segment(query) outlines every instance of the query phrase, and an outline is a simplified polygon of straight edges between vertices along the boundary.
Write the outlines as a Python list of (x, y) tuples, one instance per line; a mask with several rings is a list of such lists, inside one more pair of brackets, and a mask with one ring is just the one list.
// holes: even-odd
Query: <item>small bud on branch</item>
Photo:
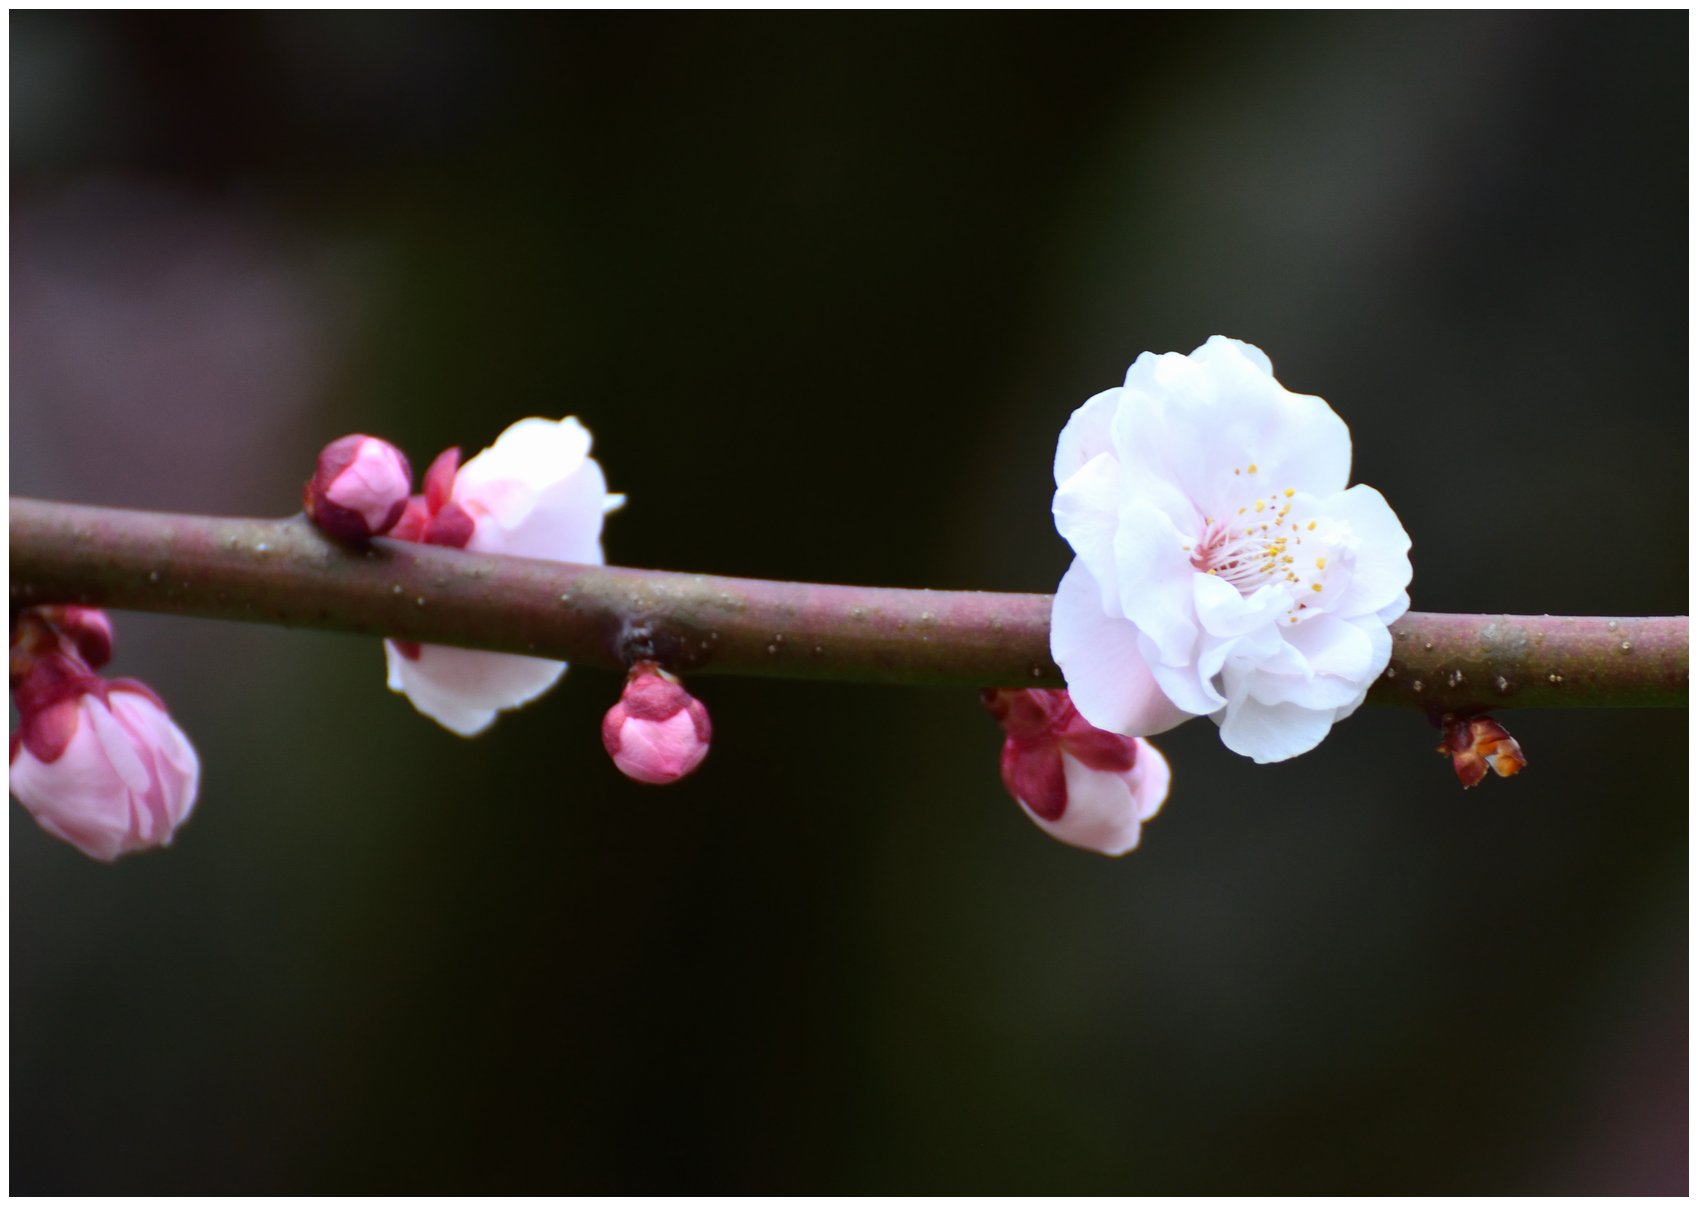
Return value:
[[(9, 515), (12, 606), (69, 603), (306, 627), (547, 657), (623, 671), (635, 660), (653, 660), (674, 671), (919, 685), (1060, 686), (1063, 680), (1048, 654), (1051, 596), (833, 586), (559, 563), (378, 539), (365, 551), (342, 549), (303, 519), (262, 520), (151, 513), (13, 498)], [(1688, 699), (1688, 620), (1684, 617), (1632, 618), (1410, 614), (1392, 624), (1392, 661), (1369, 698), (1454, 715), (1508, 707), (1685, 707)]]
[(329, 537), (358, 545), (393, 528), (403, 515), (411, 490), (411, 469), (404, 454), (383, 439), (355, 433), (330, 443), (320, 452), (315, 473), (303, 486), (303, 511)]
[(1464, 717), (1445, 716), (1440, 724), (1445, 738), (1438, 751), (1452, 759), (1454, 770), (1465, 789), (1475, 786), (1483, 780), (1488, 770), (1502, 778), (1513, 777), (1527, 766), (1526, 758), (1519, 744), (1498, 721), (1488, 716)]
[(634, 781), (656, 785), (670, 784), (694, 771), (707, 756), (712, 738), (712, 723), (704, 705), (688, 693), (676, 677), (652, 662), (642, 661), (632, 667), (619, 701), (605, 715), (601, 730), (604, 746), (620, 771)]

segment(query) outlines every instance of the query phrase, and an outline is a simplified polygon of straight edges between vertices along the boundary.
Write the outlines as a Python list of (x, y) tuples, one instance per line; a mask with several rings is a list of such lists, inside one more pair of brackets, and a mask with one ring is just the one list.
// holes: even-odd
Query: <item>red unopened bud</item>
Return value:
[(1526, 759), (1518, 743), (1495, 719), (1483, 716), (1464, 718), (1448, 716), (1443, 720), (1445, 739), (1438, 751), (1451, 757), (1454, 770), (1465, 789), (1477, 785), (1485, 776), (1488, 769), (1500, 777), (1512, 777), (1526, 766)]
[(707, 755), (711, 739), (711, 724), (706, 708), (683, 688), (679, 680), (652, 662), (640, 662), (631, 668), (620, 701), (606, 714), (602, 726), (603, 743), (619, 770), (634, 781), (653, 784), (671, 783), (693, 771)]
[(357, 544), (390, 530), (403, 516), (411, 493), (412, 472), (404, 455), (391, 444), (375, 437), (355, 433), (337, 440), (326, 446), (319, 456), (317, 470), (303, 490), (305, 512), (321, 530), (333, 538)]

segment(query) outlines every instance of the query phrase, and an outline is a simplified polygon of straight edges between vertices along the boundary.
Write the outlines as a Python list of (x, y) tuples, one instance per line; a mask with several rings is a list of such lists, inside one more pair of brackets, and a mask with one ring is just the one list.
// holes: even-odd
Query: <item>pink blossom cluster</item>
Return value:
[[(983, 701), (1006, 732), (1000, 764), (1005, 787), (1034, 823), (1062, 842), (1113, 856), (1131, 851), (1164, 802), (1172, 778), (1165, 759), (1144, 739), (1194, 716), (1211, 716), (1229, 748), (1265, 763), (1304, 753), (1359, 706), (1390, 655), (1389, 625), (1408, 607), (1409, 539), (1384, 499), (1368, 486), (1346, 487), (1352, 449), (1346, 425), (1321, 399), (1285, 390), (1259, 348), (1216, 336), (1190, 355), (1140, 356), (1121, 386), (1090, 398), (1069, 420), (1056, 448), (1054, 518), (1077, 557), (1055, 593), (1051, 647), (1069, 690), (987, 690)], [(136, 682), (105, 682), (94, 671), (111, 656), (111, 624), (93, 609), (62, 607), (28, 610), (12, 628), (12, 686), (21, 721), (12, 739), (12, 790), (45, 828), (101, 860), (168, 841), (194, 805), (199, 770), (194, 752), (151, 691)], [(302, 492), (306, 515), (331, 539), (357, 547), (376, 537), (486, 553), (601, 565), (603, 518), (625, 501), (608, 490), (588, 432), (574, 417), (519, 420), (468, 461), (453, 447), (433, 459), (416, 494), (408, 458), (385, 440), (357, 432), (327, 444)], [(385, 640), (389, 687), (447, 730), (469, 738), (553, 688), (568, 667), (557, 659)], [(639, 783), (672, 783), (696, 770), (707, 754), (713, 730), (706, 709), (658, 662), (636, 661), (600, 732), (618, 770)], [(1524, 761), (1512, 739), (1478, 721), (1447, 733), (1447, 745), (1465, 782), (1516, 771)]]
[[(574, 417), (556, 421), (532, 417), (513, 424), (488, 448), (463, 463), (457, 446), (438, 455), (425, 473), (422, 493), (415, 495), (404, 455), (370, 436), (352, 435), (327, 445), (307, 492), (310, 516), (332, 537), (355, 542), (386, 533), (394, 540), (584, 564), (602, 564), (601, 534), (605, 515), (622, 505), (624, 496), (608, 492), (600, 465), (589, 455), (591, 436)], [(485, 731), (501, 712), (525, 706), (552, 688), (568, 667), (563, 661), (389, 639), (385, 643), (390, 689), (406, 696), (417, 710), (458, 735), (469, 737)], [(692, 772), (706, 755), (712, 729), (704, 706), (655, 663), (638, 663), (603, 727), (604, 745), (622, 773), (641, 783), (670, 783)]]

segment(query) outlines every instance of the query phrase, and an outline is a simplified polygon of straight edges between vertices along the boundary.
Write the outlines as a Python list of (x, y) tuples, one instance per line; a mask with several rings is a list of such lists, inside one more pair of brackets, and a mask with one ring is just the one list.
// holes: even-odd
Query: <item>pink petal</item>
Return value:
[(1095, 727), (1131, 736), (1151, 735), (1169, 729), (1193, 716), (1174, 705), (1157, 684), (1140, 650), (1137, 630), (1129, 621), (1103, 613), (1100, 590), (1081, 560), (1076, 559), (1058, 586), (1052, 612), (1051, 651), (1069, 684), (1069, 693), (1080, 714)]
[(1060, 434), (1054, 464), (1055, 484), (1059, 487), (1095, 457), (1111, 451), (1110, 424), (1120, 400), (1121, 389), (1113, 388), (1094, 395), (1073, 412)]
[(1311, 710), (1292, 703), (1264, 704), (1250, 697), (1228, 705), (1218, 719), (1222, 740), (1229, 749), (1262, 764), (1286, 760), (1313, 749), (1325, 738), (1335, 720), (1332, 709)]
[(669, 784), (693, 771), (707, 755), (710, 744), (701, 738), (689, 711), (680, 711), (665, 720), (645, 720), (627, 716), (618, 727), (617, 743), (607, 742), (607, 748), (621, 772), (635, 781), (652, 784)]
[(1166, 514), (1148, 506), (1128, 506), (1122, 512), (1114, 541), (1115, 569), (1121, 614), (1154, 642), (1161, 660), (1173, 666), (1186, 663), (1199, 633), (1191, 581), (1198, 576), (1184, 547), (1195, 533), (1181, 533)]
[(1116, 578), (1114, 546), (1120, 495), (1118, 462), (1112, 455), (1105, 453), (1094, 458), (1057, 487), (1052, 506), (1052, 514), (1058, 531), (1090, 569), (1099, 584), (1104, 584), (1103, 603), (1105, 610), (1117, 607), (1119, 594), (1115, 586)]
[(1377, 490), (1365, 485), (1356, 485), (1330, 501), (1330, 510), (1348, 523), (1357, 542), (1350, 584), (1332, 607), (1341, 616), (1352, 617), (1377, 612), (1403, 598), (1413, 575), (1410, 557), (1411, 540), (1395, 513)]
[(386, 640), (389, 689), (406, 695), (416, 709), (461, 736), (474, 736), (492, 723), (498, 712), (523, 706), (551, 688), (567, 668), (565, 662), (434, 645), (421, 645), (417, 661), (400, 656)]

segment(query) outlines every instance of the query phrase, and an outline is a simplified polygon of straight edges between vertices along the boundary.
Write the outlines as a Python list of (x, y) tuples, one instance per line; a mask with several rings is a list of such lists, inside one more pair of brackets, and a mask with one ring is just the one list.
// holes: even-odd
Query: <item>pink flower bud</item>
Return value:
[(1001, 756), (1001, 773), (1006, 789), (1036, 825), (1064, 843), (1115, 857), (1137, 847), (1143, 823), (1157, 814), (1168, 793), (1172, 773), (1165, 759), (1148, 741), (1095, 729), (1078, 714), (1065, 690), (995, 689), (983, 692), (984, 704), (1007, 733)]
[(198, 793), (199, 765), (197, 754), (157, 697), (142, 684), (125, 680), (107, 684), (87, 673), (38, 676), (35, 691), (15, 694), (22, 720), (10, 743), (10, 789), (43, 829), (97, 860), (110, 861), (131, 852), (169, 844), (177, 828), (190, 816)]
[(389, 530), (400, 520), (408, 504), (412, 480), (411, 469), (404, 455), (387, 441), (355, 433), (332, 442), (320, 453), (316, 474), (306, 484), (303, 496), (305, 511), (322, 531), (338, 540), (357, 544)]
[(635, 781), (653, 784), (671, 783), (693, 771), (708, 754), (712, 726), (705, 707), (685, 690), (677, 679), (652, 662), (640, 662), (631, 669), (621, 699), (606, 715), (601, 728), (604, 745), (620, 771)]

